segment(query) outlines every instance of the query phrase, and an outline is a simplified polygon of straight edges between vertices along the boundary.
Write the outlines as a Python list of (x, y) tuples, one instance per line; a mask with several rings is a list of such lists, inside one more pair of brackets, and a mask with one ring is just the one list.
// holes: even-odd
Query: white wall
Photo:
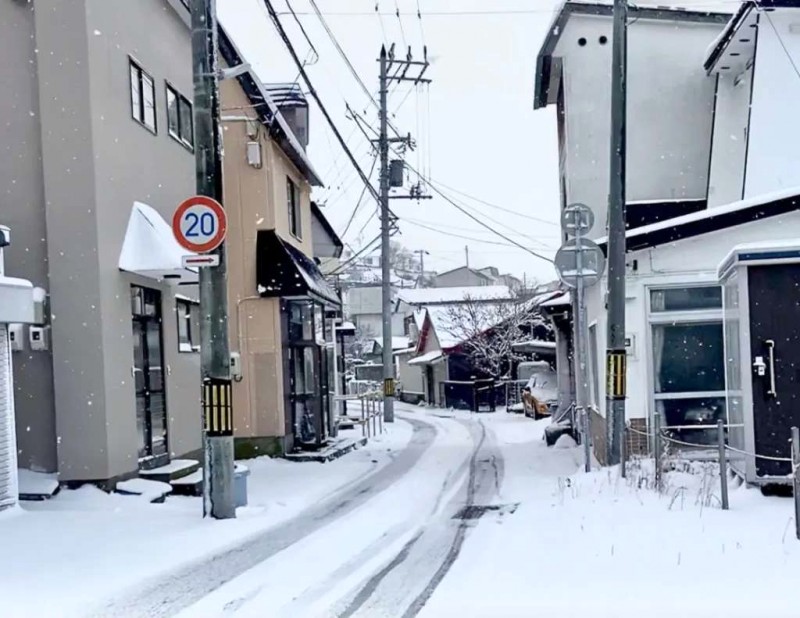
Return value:
[(708, 194), (708, 207), (726, 204), (742, 199), (744, 188), (744, 179), (745, 159), (747, 151), (747, 129), (750, 112), (750, 99), (753, 71), (752, 67), (739, 76), (720, 74), (718, 84), (715, 113)]
[(800, 115), (797, 110), (800, 99), (800, 78), (792, 65), (792, 61), (800, 68), (800, 31), (790, 33), (790, 24), (800, 24), (800, 9), (780, 9), (767, 13), (762, 13), (760, 17), (756, 50), (755, 71), (747, 165), (745, 198), (800, 185), (800, 148)]
[[(706, 198), (715, 79), (706, 75), (701, 64), (706, 48), (722, 29), (722, 24), (698, 24), (639, 19), (632, 22), (629, 29), (628, 110), (628, 144), (627, 199), (633, 201)], [(595, 210), (598, 222), (590, 237), (605, 235), (607, 205), (610, 128), (611, 49), (612, 17), (573, 15), (567, 23), (553, 56), (563, 57), (566, 92), (566, 161), (568, 202), (583, 202)], [(582, 36), (588, 43), (582, 47), (577, 43)], [(601, 36), (608, 37), (605, 45), (598, 43)]]
[[(636, 339), (635, 355), (628, 358), (626, 418), (647, 418), (652, 411), (650, 397), (653, 382), (646, 298), (648, 288), (676, 284), (694, 285), (717, 281), (717, 267), (735, 245), (749, 242), (798, 238), (796, 231), (800, 225), (800, 211), (788, 214), (761, 220), (655, 248), (629, 253), (627, 259), (629, 264), (636, 259), (639, 270), (634, 274), (629, 271), (626, 294), (626, 334), (633, 334)], [(598, 352), (599, 384), (602, 392), (605, 382), (605, 365), (606, 320), (603, 302), (607, 281), (605, 278), (600, 284), (590, 289), (587, 295), (587, 316), (589, 324), (598, 322)], [(605, 400), (601, 397), (598, 408), (605, 417)]]

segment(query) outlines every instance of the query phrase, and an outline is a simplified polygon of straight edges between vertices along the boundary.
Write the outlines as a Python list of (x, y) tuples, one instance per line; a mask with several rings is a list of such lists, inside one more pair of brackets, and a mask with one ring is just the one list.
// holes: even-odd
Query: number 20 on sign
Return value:
[(193, 252), (200, 253), (212, 251), (221, 245), (225, 238), (227, 227), (227, 221), (224, 209), (216, 200), (205, 196), (193, 196), (180, 204), (173, 215), (172, 226), (173, 233), (177, 241), (183, 248)]

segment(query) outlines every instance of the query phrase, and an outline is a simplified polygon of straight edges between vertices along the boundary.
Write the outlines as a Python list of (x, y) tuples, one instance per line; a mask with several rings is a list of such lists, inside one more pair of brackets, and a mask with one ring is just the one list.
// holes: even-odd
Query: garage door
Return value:
[(10, 353), (8, 341), (7, 328), (5, 324), (0, 324), (0, 510), (16, 504), (17, 498), (16, 460), (15, 432), (13, 409), (13, 396)]

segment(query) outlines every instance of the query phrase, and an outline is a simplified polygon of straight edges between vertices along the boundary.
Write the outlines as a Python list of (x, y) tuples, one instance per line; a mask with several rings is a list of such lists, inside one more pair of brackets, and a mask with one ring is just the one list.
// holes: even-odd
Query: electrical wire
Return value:
[(308, 77), (307, 73), (302, 65), (296, 52), (284, 29), (270, 0), (263, 0), (269, 12), (273, 22), (280, 36), (302, 75), (308, 89), (310, 93), (316, 102), (340, 144), (364, 183), (370, 191), (374, 199), (379, 202), (379, 196), (353, 155), (332, 119), (313, 85)]
[(365, 245), (357, 252), (331, 272), (327, 276), (334, 276), (340, 274), (352, 263), (368, 250), (369, 250), (371, 246), (381, 239), (381, 235), (379, 235)]
[(399, 25), (404, 46), (404, 47), (408, 47), (404, 28), (397, 0), (395, 0), (395, 9), (396, 9), (395, 13), (398, 20)]
[(449, 232), (432, 226), (414, 221), (404, 217), (402, 220), (403, 222), (447, 236), (490, 245), (508, 247), (515, 246), (510, 244), (497, 241), (492, 241), (464, 235), (453, 232)]
[[(341, 235), (339, 236), (343, 237), (346, 235), (356, 216), (361, 206), (362, 202), (367, 190), (365, 185), (359, 197), (348, 221)], [(378, 157), (375, 156), (370, 170), (368, 176), (371, 180), (371, 178), (376, 166)]]
[(424, 48), (426, 46), (424, 29), (420, 4), (420, 0), (416, 0), (418, 24), (420, 30), (421, 40)]
[(494, 229), (471, 213), (453, 200), (448, 196), (427, 180), (423, 179), (426, 184), (450, 204), (458, 210), (482, 226), (491, 231), (496, 235), (534, 256), (547, 262), (552, 264), (553, 260), (526, 247), (520, 243)]

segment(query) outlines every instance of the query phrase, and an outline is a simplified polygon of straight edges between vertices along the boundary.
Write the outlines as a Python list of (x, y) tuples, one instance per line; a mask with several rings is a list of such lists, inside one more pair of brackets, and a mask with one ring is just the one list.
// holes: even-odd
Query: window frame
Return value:
[[(193, 103), (185, 96), (169, 81), (165, 79), (165, 98), (167, 114), (167, 132), (170, 138), (191, 152), (194, 152), (195, 131), (193, 113)], [(182, 104), (188, 105), (190, 119), (191, 133), (191, 140), (187, 140), (183, 134), (182, 109)], [(177, 118), (177, 133), (173, 131), (170, 125), (170, 97), (171, 94), (175, 97)]]
[[(155, 80), (151, 74), (147, 72), (139, 62), (129, 55), (128, 60), (128, 80), (131, 116), (134, 121), (154, 135), (158, 135), (157, 103), (156, 98)], [(151, 88), (153, 112), (153, 124), (152, 128), (146, 121), (145, 116), (145, 99), (144, 95), (145, 77), (151, 82)], [(135, 71), (138, 88), (138, 101), (135, 105), (133, 94), (133, 81)]]
[[(726, 398), (726, 392), (723, 384), (723, 391), (688, 391), (661, 393), (656, 393), (655, 359), (654, 338), (653, 331), (655, 326), (674, 325), (716, 324), (722, 329), (722, 348), (723, 380), (726, 359), (724, 345), (723, 297), (720, 298), (720, 306), (714, 309), (652, 310), (652, 292), (661, 290), (714, 287), (723, 287), (715, 282), (697, 282), (690, 285), (682, 284), (658, 284), (645, 287), (647, 319), (647, 357), (649, 416), (651, 421), (661, 401), (678, 400)], [(727, 406), (725, 406), (724, 416), (725, 424), (729, 423)]]
[[(199, 303), (195, 301), (185, 298), (176, 298), (176, 320), (178, 347), (179, 353), (198, 353), (200, 350), (199, 333)], [(193, 311), (197, 311), (198, 315), (198, 324), (197, 331), (198, 341), (194, 342), (194, 336), (195, 330), (192, 323), (192, 315)], [(186, 341), (182, 340), (181, 325), (185, 325), (187, 337)]]
[(300, 199), (299, 185), (289, 176), (286, 177), (287, 197), (287, 206), (289, 222), (289, 231), (297, 240), (302, 240), (302, 223)]

